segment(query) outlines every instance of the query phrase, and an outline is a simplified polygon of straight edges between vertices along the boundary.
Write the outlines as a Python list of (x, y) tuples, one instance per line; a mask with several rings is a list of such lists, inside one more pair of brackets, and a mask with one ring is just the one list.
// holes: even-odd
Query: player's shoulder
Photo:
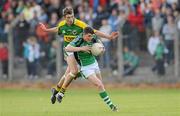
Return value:
[(58, 23), (58, 27), (61, 27), (65, 25), (66, 24), (66, 20), (62, 20)]
[(80, 28), (84, 28), (88, 26), (85, 22), (82, 21), (75, 18), (74, 24), (77, 26), (82, 27)]
[(83, 38), (82, 32), (81, 34), (80, 34), (77, 36), (76, 37), (73, 41), (73, 43), (74, 43), (78, 44), (82, 42)]

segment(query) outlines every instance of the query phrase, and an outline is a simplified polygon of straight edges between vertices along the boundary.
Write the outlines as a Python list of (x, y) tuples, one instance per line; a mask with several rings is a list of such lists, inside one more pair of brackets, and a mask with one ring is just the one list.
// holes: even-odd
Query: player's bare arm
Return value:
[(44, 31), (46, 32), (57, 33), (58, 32), (58, 28), (56, 27), (51, 28), (47, 28), (43, 23), (39, 23), (40, 28)]
[(70, 52), (80, 52), (78, 51), (90, 52), (91, 48), (91, 47), (88, 46), (76, 47), (69, 45), (66, 47), (65, 46), (65, 51)]
[(106, 34), (100, 31), (96, 30), (95, 33), (96, 35), (102, 37), (102, 38), (106, 38), (110, 40), (116, 39), (119, 35), (119, 33), (117, 32), (113, 32), (109, 35), (110, 34)]

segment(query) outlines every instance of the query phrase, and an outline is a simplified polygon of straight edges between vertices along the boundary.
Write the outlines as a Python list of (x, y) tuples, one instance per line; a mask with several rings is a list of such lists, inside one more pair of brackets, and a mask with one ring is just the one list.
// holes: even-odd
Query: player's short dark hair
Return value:
[(89, 27), (85, 27), (83, 32), (85, 33), (83, 34), (89, 34), (87, 33), (94, 34), (94, 32), (93, 28)]
[(73, 8), (71, 7), (65, 7), (63, 10), (63, 16), (70, 15), (74, 14)]

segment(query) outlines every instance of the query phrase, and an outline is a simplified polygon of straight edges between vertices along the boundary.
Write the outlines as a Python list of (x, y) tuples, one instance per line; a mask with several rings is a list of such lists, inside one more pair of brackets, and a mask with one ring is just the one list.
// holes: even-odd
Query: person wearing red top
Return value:
[(137, 47), (141, 50), (146, 50), (146, 45), (145, 47), (147, 40), (144, 38), (146, 38), (145, 35), (144, 20), (144, 17), (139, 6), (136, 6), (136, 8), (134, 11), (132, 8), (128, 16), (128, 20), (133, 28), (137, 29), (138, 33), (137, 31), (138, 36), (137, 39), (138, 37), (137, 42)]
[(3, 78), (7, 78), (8, 74), (8, 50), (5, 43), (0, 43), (0, 61), (2, 64), (2, 70)]

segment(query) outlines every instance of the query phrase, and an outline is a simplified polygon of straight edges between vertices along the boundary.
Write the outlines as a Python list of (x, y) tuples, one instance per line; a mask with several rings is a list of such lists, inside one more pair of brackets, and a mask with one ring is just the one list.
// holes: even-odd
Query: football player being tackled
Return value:
[[(113, 104), (106, 91), (102, 82), (102, 79), (100, 70), (97, 62), (95, 56), (89, 51), (91, 51), (91, 47), (93, 43), (98, 42), (98, 38), (97, 37), (94, 33), (93, 29), (90, 27), (86, 27), (83, 32), (82, 34), (81, 34), (68, 45), (65, 47), (65, 51), (70, 52), (76, 52), (78, 57), (80, 68), (81, 73), (82, 77), (83, 78), (87, 79), (89, 81), (93, 84), (98, 88), (100, 97), (102, 98), (105, 103), (109, 106), (112, 111), (118, 111), (117, 107)], [(59, 94), (63, 95), (65, 94), (61, 93)]]
[[(71, 7), (67, 7), (63, 9), (63, 14), (64, 20), (60, 21), (57, 27), (49, 28), (45, 27), (45, 25), (41, 23), (40, 24), (41, 29), (46, 32), (54, 33), (58, 33), (58, 35), (63, 35), (64, 37), (64, 48), (78, 35), (83, 32), (83, 29), (88, 26), (87, 24), (75, 18), (74, 17), (74, 12), (72, 8)], [(57, 96), (57, 94), (60, 90), (61, 93), (65, 92), (66, 89), (73, 79), (77, 77), (78, 73), (78, 70), (77, 63), (74, 57), (74, 53), (72, 52), (68, 52), (64, 51), (64, 53), (65, 59), (68, 65), (64, 75), (60, 78), (60, 80), (56, 86), (50, 90), (52, 91), (51, 101), (53, 105), (56, 101), (56, 97), (59, 97), (59, 101), (61, 98), (61, 96)], [(111, 40), (117, 38), (118, 34), (118, 32), (113, 32), (109, 35), (101, 32), (97, 30), (94, 30), (95, 34), (103, 38), (106, 38)]]

